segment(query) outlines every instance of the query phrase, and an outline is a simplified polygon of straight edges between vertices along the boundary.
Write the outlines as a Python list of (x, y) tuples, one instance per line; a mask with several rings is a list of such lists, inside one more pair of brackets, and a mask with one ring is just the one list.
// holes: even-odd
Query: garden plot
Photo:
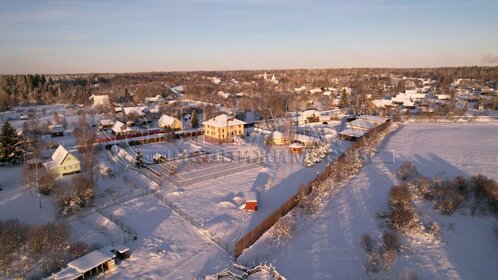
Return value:
[(125, 221), (133, 228), (137, 230), (139, 240), (127, 244), (132, 250), (131, 257), (119, 265), (118, 269), (106, 277), (113, 279), (190, 279), (203, 275), (217, 273), (230, 263), (226, 253), (184, 220), (173, 212), (153, 196), (147, 196), (138, 198), (123, 204), (112, 209), (112, 213)]
[[(452, 178), (457, 175), (469, 176), (479, 172), (497, 180), (498, 136), (498, 126), (494, 124), (409, 124), (402, 126), (398, 132), (388, 138), (378, 151), (395, 151), (395, 161), (386, 153), (378, 153), (360, 172), (352, 181), (331, 198), (328, 204), (318, 216), (313, 218), (306, 216), (298, 218), (293, 236), (280, 246), (270, 246), (271, 237), (269, 231), (242, 255), (237, 259), (243, 263), (252, 264), (253, 262), (268, 261), (275, 265), (281, 273), (292, 279), (364, 279), (368, 278), (364, 271), (366, 255), (359, 241), (362, 235), (368, 233), (377, 242), (385, 229), (382, 222), (377, 217), (377, 213), (387, 208), (387, 198), (390, 187), (398, 182), (393, 174), (404, 160), (411, 160), (422, 174), (428, 177), (438, 176)], [(395, 280), (402, 274), (413, 272), (421, 279), (493, 279), (498, 273), (498, 254), (495, 235), (496, 221), (494, 217), (471, 217), (456, 213), (450, 216), (443, 216), (434, 211), (431, 205), (423, 203), (417, 205), (419, 213), (424, 220), (437, 222), (441, 225), (443, 242), (421, 238), (405, 239), (406, 248), (397, 256), (393, 266), (392, 276)]]
[(178, 140), (172, 142), (164, 142), (152, 144), (147, 144), (138, 146), (128, 147), (125, 149), (133, 154), (134, 154), (136, 149), (140, 149), (144, 159), (148, 161), (153, 162), (153, 155), (157, 153), (162, 155), (169, 159), (174, 159), (182, 156), (189, 155), (193, 153), (198, 152), (202, 147), (198, 145), (197, 146), (194, 142)]
[[(204, 148), (197, 154), (171, 161), (149, 167), (161, 174), (168, 174), (167, 179), (174, 184), (181, 187), (209, 180), (226, 176), (256, 168), (262, 160), (262, 152), (259, 148), (248, 145), (226, 145), (213, 152), (207, 152)], [(211, 150), (210, 147), (206, 148)]]

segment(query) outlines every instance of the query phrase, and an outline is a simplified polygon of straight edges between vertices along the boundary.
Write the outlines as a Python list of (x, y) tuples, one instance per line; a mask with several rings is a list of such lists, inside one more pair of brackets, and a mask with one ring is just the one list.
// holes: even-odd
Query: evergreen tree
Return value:
[(194, 129), (199, 127), (199, 120), (195, 109), (194, 111), (193, 109), (192, 113), (192, 117), (191, 124), (192, 128), (194, 128)]
[(11, 126), (9, 122), (5, 122), (1, 129), (0, 136), (0, 162), (5, 162), (15, 164), (21, 162), (23, 157), (24, 151), (21, 136), (18, 135), (16, 130)]
[(145, 166), (143, 156), (141, 153), (140, 149), (137, 149), (136, 153), (135, 162), (136, 160), (135, 164), (137, 167), (142, 168)]
[(340, 103), (339, 101), (339, 106), (337, 107), (341, 108), (344, 108), (348, 106), (349, 104), (349, 99), (347, 94), (345, 90), (344, 90), (341, 96)]

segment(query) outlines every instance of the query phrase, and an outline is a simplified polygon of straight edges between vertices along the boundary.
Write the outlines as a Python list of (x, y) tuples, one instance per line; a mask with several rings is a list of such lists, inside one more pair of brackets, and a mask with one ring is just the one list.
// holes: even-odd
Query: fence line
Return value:
[(186, 221), (196, 228), (207, 237), (230, 255), (233, 255), (233, 251), (231, 246), (226, 242), (219, 238), (214, 236), (204, 225), (193, 218), (177, 206), (164, 195), (162, 195), (156, 192), (154, 196), (167, 206)]
[[(308, 195), (312, 192), (312, 190), (326, 179), (333, 165), (329, 163), (324, 172), (322, 172), (312, 181), (308, 184), (300, 188), (298, 192), (291, 197), (284, 203), (254, 228), (242, 237), (235, 243), (233, 255), (236, 257), (240, 256), (244, 250), (253, 244), (268, 230), (299, 203), (299, 197), (301, 194)], [(359, 139), (350, 146), (346, 151), (342, 153), (336, 161), (338, 162), (346, 159), (352, 152), (356, 152), (358, 149), (367, 145), (368, 138), (376, 133), (384, 130), (390, 126), (391, 122), (387, 122), (371, 130), (366, 136)]]

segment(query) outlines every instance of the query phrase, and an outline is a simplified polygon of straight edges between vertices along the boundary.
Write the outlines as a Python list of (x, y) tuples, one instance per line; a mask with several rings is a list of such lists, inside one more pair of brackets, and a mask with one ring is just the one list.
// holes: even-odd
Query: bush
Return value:
[(436, 199), (436, 201), (435, 208), (444, 214), (449, 215), (455, 212), (464, 199), (464, 196), (456, 189), (449, 187), (442, 187), (441, 189), (443, 193), (443, 194)]
[(409, 161), (404, 161), (406, 162), (403, 162), (399, 169), (396, 171), (395, 175), (402, 180), (406, 180), (413, 176), (417, 174), (417, 169), (415, 165)]
[(365, 264), (365, 269), (368, 273), (369, 272), (375, 273), (380, 271), (381, 265), (381, 256), (375, 253), (371, 253), (373, 254), (369, 254), (368, 257), (367, 261)]
[(365, 234), (361, 236), (360, 242), (364, 250), (368, 253), (372, 253), (374, 245), (373, 239), (367, 234)]
[(401, 243), (399, 237), (395, 232), (391, 231), (386, 231), (382, 236), (383, 244), (383, 248), (386, 250), (399, 251), (401, 247)]
[(415, 185), (415, 191), (416, 195), (420, 196), (426, 199), (432, 200), (433, 199), (431, 195), (431, 189), (432, 181), (428, 178), (421, 176), (416, 180)]
[(27, 235), (27, 243), (28, 247), (36, 257), (40, 258), (45, 254), (49, 252), (59, 251), (60, 250), (64, 251), (69, 244), (70, 232), (69, 227), (65, 224), (48, 223), (50, 224), (43, 224), (45, 225), (34, 226), (29, 229)]
[(89, 248), (85, 243), (77, 241), (78, 242), (71, 243), (67, 253), (68, 253), (68, 257), (71, 261), (72, 260), (76, 259), (88, 253), (90, 250)]
[(460, 193), (466, 197), (468, 197), (470, 192), (470, 187), (469, 180), (462, 176), (458, 176), (454, 178), (452, 183), (453, 187), (459, 191)]
[(498, 213), (498, 186), (496, 181), (492, 180), (481, 174), (471, 177), (471, 181), (474, 187), (475, 193), (476, 203), (482, 203), (493, 213)]
[(27, 227), (20, 222), (16, 219), (12, 220), (0, 221), (0, 271), (7, 272), (12, 262), (15, 258), (15, 254), (24, 244), (26, 235)]
[(408, 208), (406, 209), (396, 209), (391, 212), (391, 221), (394, 227), (398, 229), (407, 229), (411, 227), (415, 217), (414, 209)]
[(407, 185), (405, 184), (406, 185), (397, 186), (393, 186), (390, 191), (389, 194), (389, 206), (392, 210), (397, 209), (406, 209), (410, 207), (412, 202), (412, 199), (410, 191)]
[(427, 231), (433, 236), (437, 238), (440, 238), (441, 236), (441, 232), (439, 223), (433, 222), (427, 226)]

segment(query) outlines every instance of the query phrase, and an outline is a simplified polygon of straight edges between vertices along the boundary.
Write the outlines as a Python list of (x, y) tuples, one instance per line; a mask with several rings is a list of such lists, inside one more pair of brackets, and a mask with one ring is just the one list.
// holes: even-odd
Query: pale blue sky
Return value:
[(369, 67), (419, 67), (498, 64), (498, 1), (478, 0), (422, 0), (418, 1), (360, 0), (355, 1), (323, 0), (207, 0), (155, 1), (31, 0), (0, 0), (0, 73), (28, 73), (137, 72), (144, 71), (308, 68)]

